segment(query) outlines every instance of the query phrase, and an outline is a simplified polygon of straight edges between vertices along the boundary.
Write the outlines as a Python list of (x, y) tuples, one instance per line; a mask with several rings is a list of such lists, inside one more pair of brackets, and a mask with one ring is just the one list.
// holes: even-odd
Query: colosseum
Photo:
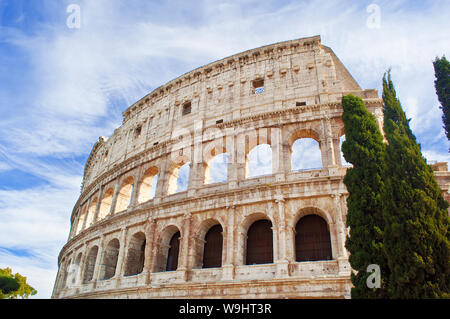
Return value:
[[(69, 237), (58, 258), (59, 269), (51, 298), (349, 298), (351, 286), (348, 253), (344, 245), (348, 230), (346, 226), (346, 190), (343, 180), (347, 167), (341, 158), (340, 144), (344, 134), (342, 117), (341, 96), (350, 93), (360, 96), (382, 127), (382, 101), (374, 89), (363, 90), (330, 48), (321, 44), (320, 35), (265, 46), (228, 57), (191, 71), (156, 89), (123, 112), (123, 124), (108, 138), (100, 137), (94, 146), (85, 166), (81, 194), (73, 209)], [(311, 146), (298, 156), (305, 157), (316, 152), (319, 156), (315, 167), (298, 167), (293, 159), (294, 143), (302, 139), (312, 140)], [(268, 149), (263, 159), (270, 164), (271, 170), (255, 176), (250, 167), (252, 152), (260, 146)], [(447, 200), (450, 178), (446, 163), (435, 163), (435, 174)], [(183, 187), (181, 171), (187, 176)], [(223, 165), (214, 165), (218, 157)]]

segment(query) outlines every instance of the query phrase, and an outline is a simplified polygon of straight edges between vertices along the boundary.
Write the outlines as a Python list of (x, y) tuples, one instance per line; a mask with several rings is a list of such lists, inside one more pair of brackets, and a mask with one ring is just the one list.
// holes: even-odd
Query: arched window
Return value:
[(272, 223), (268, 220), (260, 220), (253, 223), (250, 227), (247, 234), (247, 244), (246, 263), (247, 265), (258, 264), (273, 263), (273, 240)]
[(319, 143), (315, 140), (311, 138), (300, 138), (295, 141), (292, 145), (291, 162), (292, 171), (305, 170), (320, 169), (322, 166), (322, 161), (320, 148)]
[(190, 167), (190, 163), (188, 162), (186, 163), (185, 163), (180, 166), (174, 166), (169, 175), (168, 189), (167, 191), (168, 195), (174, 194), (180, 192), (186, 191), (188, 189), (189, 177)]
[(112, 239), (108, 244), (105, 250), (103, 260), (104, 271), (103, 278), (101, 279), (106, 280), (111, 278), (115, 275), (118, 258), (119, 251), (120, 247), (120, 244), (118, 239)]
[(86, 215), (86, 206), (84, 206), (81, 210), (81, 212), (79, 216), (78, 221), (77, 227), (76, 234), (78, 234), (83, 230), (84, 222)]
[(330, 260), (332, 259), (331, 241), (327, 223), (324, 219), (317, 215), (307, 215), (299, 220), (296, 226), (295, 244), (296, 246), (296, 261), (307, 261)]
[(127, 209), (130, 204), (132, 192), (133, 192), (134, 180), (132, 177), (128, 177), (123, 183), (122, 186), (119, 191), (117, 199), (116, 208), (115, 212), (120, 212)]
[(205, 236), (204, 252), (203, 255), (203, 268), (213, 268), (222, 266), (222, 248), (223, 242), (222, 229), (221, 225), (212, 226)]
[(70, 273), (72, 269), (72, 264), (71, 266), (72, 260), (73, 259), (69, 259), (69, 260), (65, 266), (64, 271), (62, 283), (62, 289), (66, 288), (69, 285), (68, 280), (70, 277)]
[(205, 171), (205, 184), (216, 183), (227, 182), (228, 172), (228, 153), (223, 153), (215, 156), (207, 165)]
[(80, 271), (80, 267), (82, 255), (80, 252), (75, 260), (74, 264), (71, 265), (70, 270), (70, 280), (69, 284), (73, 286), (74, 285), (76, 284), (76, 280), (79, 272)]
[(96, 208), (98, 200), (98, 199), (96, 196), (91, 202), (88, 209), (86, 219), (87, 217), (86, 224), (86, 228), (90, 227), (94, 222)]
[(85, 262), (85, 266), (83, 279), (83, 283), (87, 283), (93, 279), (93, 277), (98, 251), (98, 246), (95, 246), (90, 249)]
[(139, 195), (138, 202), (141, 203), (145, 202), (154, 198), (156, 189), (156, 186), (158, 178), (158, 168), (156, 167), (151, 167), (145, 172), (139, 191)]
[(249, 153), (247, 157), (247, 178), (251, 178), (253, 177), (272, 174), (272, 150), (270, 144), (260, 144), (253, 148)]
[(177, 270), (178, 266), (179, 247), (180, 245), (180, 233), (179, 231), (173, 235), (170, 241), (168, 254), (167, 256), (167, 260), (166, 271), (172, 271)]
[(105, 218), (110, 212), (111, 208), (112, 200), (114, 192), (113, 188), (109, 188), (104, 194), (100, 204), (99, 211), (99, 220), (101, 220)]
[(145, 258), (145, 252), (146, 240), (145, 236), (142, 232), (136, 233), (138, 234), (133, 235), (130, 241), (128, 252), (127, 261), (125, 272), (125, 276), (130, 276), (140, 274), (143, 270)]

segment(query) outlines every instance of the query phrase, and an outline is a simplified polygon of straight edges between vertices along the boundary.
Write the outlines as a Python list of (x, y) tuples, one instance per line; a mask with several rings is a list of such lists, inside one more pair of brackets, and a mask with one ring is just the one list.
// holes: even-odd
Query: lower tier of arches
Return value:
[[(187, 201), (174, 207), (159, 206), (127, 212), (113, 217), (70, 240), (60, 253), (59, 270), (53, 294), (54, 299), (78, 295), (77, 289), (81, 288), (87, 293), (89, 289), (97, 290), (101, 287), (122, 289), (124, 283), (130, 282), (137, 287), (174, 282), (182, 284), (189, 282), (210, 282), (214, 284), (225, 281), (274, 280), (281, 278), (312, 278), (325, 275), (340, 276), (345, 273), (350, 277), (347, 265), (345, 214), (345, 193), (338, 193), (341, 180), (327, 180), (322, 184), (314, 183), (314, 191), (305, 196), (288, 185), (270, 185), (262, 190), (244, 191), (228, 203), (240, 200), (243, 204), (219, 205), (223, 196), (218, 195), (207, 200)], [(320, 268), (320, 265), (335, 265), (330, 268)], [(265, 278), (266, 274), (273, 277)]]
[(108, 298), (130, 298), (134, 299), (145, 298), (155, 299), (160, 298), (240, 298), (244, 299), (259, 298), (350, 298), (351, 283), (349, 266), (347, 260), (333, 261), (300, 262), (291, 264), (283, 264), (245, 265), (241, 266), (203, 269), (196, 269), (189, 271), (181, 270), (157, 273), (142, 273), (136, 276), (117, 278), (75, 286), (60, 292), (57, 298)]

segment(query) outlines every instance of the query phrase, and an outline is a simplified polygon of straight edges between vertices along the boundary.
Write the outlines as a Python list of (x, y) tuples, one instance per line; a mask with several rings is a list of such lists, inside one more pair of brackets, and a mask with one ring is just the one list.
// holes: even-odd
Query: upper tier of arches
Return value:
[(322, 132), (324, 121), (317, 121), (308, 125), (294, 124), (281, 129), (271, 128), (243, 132), (233, 140), (219, 137), (206, 143), (203, 148), (201, 162), (195, 163), (195, 152), (181, 148), (176, 152), (163, 160), (150, 161), (106, 184), (96, 191), (92, 193), (80, 207), (73, 226), (72, 237), (93, 225), (109, 217), (150, 201), (159, 200), (165, 200), (176, 194), (201, 187), (219, 185), (226, 188), (232, 187), (233, 182), (239, 183), (266, 176), (293, 174), (303, 171), (314, 170), (321, 170), (342, 165), (339, 146), (342, 137), (326, 138)]
[(203, 140), (188, 135), (181, 139), (171, 152), (153, 160), (143, 163), (138, 162), (137, 166), (128, 165), (129, 169), (119, 175), (114, 175), (112, 179), (103, 181), (98, 188), (83, 196), (84, 200), (80, 202), (73, 220), (71, 238), (84, 230), (109, 217), (147, 203), (151, 201), (155, 204), (165, 201), (170, 201), (172, 197), (185, 192), (187, 197), (194, 196), (199, 189), (213, 187), (222, 191), (252, 185), (260, 179), (262, 183), (266, 181), (286, 181), (301, 177), (301, 172), (314, 171), (323, 171), (326, 176), (329, 169), (343, 167), (348, 165), (342, 155), (341, 145), (344, 138), (343, 122), (338, 118), (319, 118), (305, 122), (295, 122), (276, 127), (266, 127), (242, 129), (228, 136), (226, 129), (216, 129), (203, 136)]

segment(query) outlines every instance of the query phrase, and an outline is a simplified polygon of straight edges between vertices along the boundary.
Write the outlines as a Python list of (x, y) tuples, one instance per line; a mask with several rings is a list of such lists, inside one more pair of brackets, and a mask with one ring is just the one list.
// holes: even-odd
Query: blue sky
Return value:
[[(91, 1), (61, 0), (0, 0), (0, 267), (8, 266), (28, 277), (29, 282), (39, 291), (37, 298), (50, 298), (57, 269), (57, 255), (67, 239), (71, 211), (79, 195), (84, 165), (91, 150), (99, 136), (110, 136), (122, 120), (122, 111), (155, 88), (190, 70), (241, 51), (281, 41), (316, 35), (322, 35), (322, 43), (332, 48), (362, 87), (380, 89), (382, 75), (390, 66), (397, 91), (425, 155), (428, 160), (448, 161), (449, 144), (445, 137), (433, 85), (434, 77), (432, 62), (434, 58), (450, 52), (449, 1), (356, 1), (347, 0), (325, 1), (137, 1), (101, 0)], [(69, 29), (66, 23), (69, 14), (65, 11), (70, 4), (79, 4), (81, 11), (81, 29)], [(378, 29), (367, 23), (372, 11), (366, 9), (374, 3), (380, 10)]]

